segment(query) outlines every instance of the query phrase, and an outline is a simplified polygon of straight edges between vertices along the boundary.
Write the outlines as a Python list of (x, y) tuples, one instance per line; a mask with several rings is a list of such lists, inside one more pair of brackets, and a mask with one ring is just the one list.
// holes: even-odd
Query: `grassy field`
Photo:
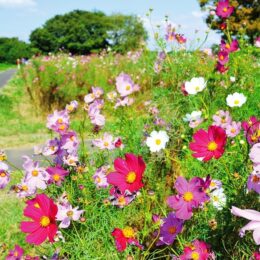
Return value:
[(16, 66), (12, 64), (10, 64), (0, 63), (0, 72), (3, 71), (13, 68), (17, 67)]
[[(15, 78), (0, 93), (1, 106), (0, 111), (0, 121), (5, 123), (0, 125), (0, 147), (6, 148), (41, 143), (51, 136), (45, 127), (47, 115), (56, 108), (62, 109), (70, 101), (76, 99), (81, 104), (72, 118), (71, 128), (81, 134), (84, 139), (93, 139), (107, 132), (121, 137), (126, 148), (109, 152), (105, 151), (80, 149), (87, 167), (85, 174), (72, 172), (61, 187), (49, 186), (47, 193), (54, 198), (66, 191), (72, 204), (85, 210), (84, 216), (87, 220), (83, 223), (75, 223), (68, 229), (61, 230), (67, 243), (56, 242), (51, 250), (46, 244), (39, 248), (25, 245), (24, 236), (18, 230), (18, 222), (21, 218), (23, 205), (12, 195), (6, 194), (8, 188), (0, 193), (1, 198), (0, 209), (4, 216), (4, 224), (0, 228), (0, 235), (9, 250), (15, 243), (25, 247), (28, 253), (39, 254), (39, 250), (47, 253), (58, 248), (63, 256), (73, 259), (125, 259), (129, 255), (137, 259), (170, 259), (173, 254), (182, 252), (183, 247), (195, 239), (201, 239), (210, 244), (218, 259), (247, 260), (257, 248), (249, 231), (242, 240), (238, 235), (238, 230), (246, 223), (242, 219), (233, 217), (230, 212), (231, 206), (260, 210), (257, 194), (246, 192), (245, 185), (252, 166), (248, 158), (248, 147), (242, 132), (232, 140), (229, 140), (223, 157), (204, 164), (192, 157), (188, 146), (195, 131), (201, 128), (205, 129), (212, 124), (212, 116), (220, 109), (229, 110), (234, 121), (243, 121), (254, 115), (260, 118), (260, 87), (258, 74), (259, 52), (256, 48), (243, 48), (232, 55), (228, 73), (221, 75), (214, 71), (215, 59), (199, 51), (193, 52), (180, 51), (169, 53), (160, 74), (154, 72), (155, 53), (144, 51), (140, 59), (135, 62), (127, 57), (110, 54), (90, 58), (88, 62), (83, 62), (81, 57), (77, 57), (73, 60), (65, 55), (53, 57), (48, 60), (37, 58), (21, 70), (20, 74)], [(174, 193), (173, 186), (177, 176), (182, 175), (189, 179), (195, 176), (204, 177), (208, 174), (222, 181), (228, 203), (220, 212), (209, 203), (202, 209), (198, 210), (190, 220), (186, 222), (184, 229), (172, 246), (155, 247), (153, 233), (159, 227), (151, 221), (153, 213), (165, 217), (170, 210), (165, 202), (167, 197)], [(97, 189), (93, 182), (92, 176), (98, 167), (104, 164), (113, 165), (113, 159), (118, 156), (122, 157), (127, 152), (142, 155), (147, 166), (144, 181), (145, 185), (140, 194), (133, 203), (122, 209), (103, 203), (109, 195), (108, 189)], [(93, 127), (85, 115), (83, 98), (90, 90), (91, 86), (101, 86), (106, 93), (115, 89), (115, 78), (122, 72), (128, 73), (142, 89), (133, 95), (135, 100), (132, 106), (114, 109), (114, 104), (106, 102), (102, 113), (106, 116), (106, 124), (100, 133), (92, 132)], [(116, 251), (113, 238), (110, 234), (114, 227), (123, 227), (132, 225), (138, 232), (138, 238), (145, 248), (141, 251), (135, 247), (129, 247), (122, 254)], [(158, 153), (151, 153), (145, 143), (146, 136), (154, 129), (159, 130), (166, 129), (170, 139), (166, 149)], [(207, 81), (207, 89), (195, 96), (184, 96), (180, 90), (183, 83), (196, 76), (204, 77)], [(201, 110), (205, 121), (194, 131), (183, 121), (183, 117), (194, 110)], [(247, 96), (247, 102), (240, 108), (229, 108), (226, 104), (226, 95), (237, 91)], [(167, 122), (165, 126), (154, 125), (154, 117), (148, 112), (149, 108), (144, 103), (148, 101), (159, 109), (159, 117)], [(217, 223), (217, 228), (213, 230), (208, 222), (214, 219)], [(17, 182), (20, 174), (14, 173), (13, 183)], [(230, 80), (231, 76), (236, 78), (235, 83)], [(79, 189), (79, 185), (84, 185), (84, 189)]]

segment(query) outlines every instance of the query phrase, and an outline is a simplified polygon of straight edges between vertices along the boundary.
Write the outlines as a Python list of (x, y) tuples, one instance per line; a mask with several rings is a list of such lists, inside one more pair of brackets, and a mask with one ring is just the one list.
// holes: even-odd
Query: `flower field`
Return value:
[[(181, 33), (176, 33), (169, 24), (166, 31), (156, 37), (159, 51), (142, 50), (121, 55), (105, 51), (99, 55), (77, 56), (62, 54), (35, 57), (22, 67), (13, 83), (20, 92), (3, 90), (3, 100), (13, 100), (9, 113), (26, 101), (26, 107), (35, 117), (25, 119), (30, 128), (24, 135), (32, 135), (33, 130), (44, 124), (47, 140), (40, 139), (32, 157), (23, 154), (24, 165), (20, 170), (8, 158), (3, 150), (0, 155), (0, 198), (1, 218), (4, 225), (0, 227), (0, 259), (76, 259), (191, 259), (195, 260), (218, 259), (259, 259), (260, 231), (260, 103), (259, 64), (259, 48), (234, 39), (222, 40), (217, 51), (184, 48), (187, 40)], [(0, 128), (0, 132), (9, 127), (11, 135), (14, 128), (20, 129), (20, 121), (9, 121)], [(218, 16), (227, 15), (220, 5)], [(228, 7), (229, 16), (233, 8)]]

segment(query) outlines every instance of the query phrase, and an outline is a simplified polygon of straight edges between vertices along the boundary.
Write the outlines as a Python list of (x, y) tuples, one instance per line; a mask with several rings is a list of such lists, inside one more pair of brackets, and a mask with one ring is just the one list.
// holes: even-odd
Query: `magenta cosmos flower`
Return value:
[(175, 183), (175, 188), (178, 192), (178, 194), (177, 195), (169, 196), (167, 200), (167, 204), (176, 211), (176, 217), (180, 219), (186, 220), (191, 218), (192, 216), (192, 209), (194, 208), (198, 208), (201, 204), (209, 199), (208, 195), (205, 192), (202, 186), (203, 180), (197, 177), (193, 178), (188, 182), (184, 177), (178, 177)]
[(225, 65), (229, 60), (229, 53), (227, 51), (221, 50), (220, 52), (219, 50), (218, 57), (218, 61), (221, 65)]
[(25, 221), (21, 222), (21, 231), (25, 233), (30, 233), (26, 238), (26, 242), (37, 245), (41, 244), (48, 238), (50, 242), (54, 242), (54, 238), (57, 232), (57, 225), (55, 220), (57, 213), (58, 209), (56, 205), (49, 197), (44, 194), (38, 194), (34, 199), (27, 201), (27, 205), (24, 211), (24, 216), (32, 219), (32, 221)]
[(63, 169), (61, 166), (58, 165), (54, 167), (48, 167), (46, 170), (48, 173), (50, 177), (49, 181), (50, 183), (54, 183), (59, 186), (60, 186), (62, 182), (63, 182), (65, 178), (69, 173), (68, 171)]
[(227, 137), (225, 131), (225, 130), (218, 126), (210, 126), (207, 131), (206, 131), (202, 129), (198, 130), (193, 136), (194, 142), (190, 143), (189, 147), (190, 147), (191, 150), (196, 152), (191, 155), (196, 158), (200, 158), (204, 161), (208, 161), (213, 158), (218, 159), (223, 155)]
[(170, 245), (173, 243), (176, 237), (182, 230), (183, 224), (183, 220), (177, 218), (173, 212), (170, 212), (167, 217), (163, 219), (163, 223), (161, 226), (160, 230), (160, 234), (159, 239), (156, 245), (158, 246), (163, 244)]
[(107, 175), (108, 183), (115, 186), (119, 188), (120, 191), (124, 193), (127, 190), (131, 192), (132, 193), (137, 191), (143, 187), (142, 179), (146, 166), (141, 156), (136, 156), (133, 154), (126, 154), (125, 156), (125, 160), (121, 158), (117, 158), (114, 162), (115, 171)]
[(221, 63), (218, 62), (216, 66), (216, 69), (219, 73), (224, 74), (227, 70), (228, 72), (229, 67), (225, 67), (227, 66), (221, 64)]
[(248, 209), (242, 209), (232, 206), (231, 211), (232, 214), (236, 216), (242, 217), (247, 219), (251, 221), (240, 230), (240, 235), (242, 238), (245, 234), (245, 231), (249, 230), (253, 230), (253, 236), (254, 240), (257, 245), (260, 245), (260, 212), (254, 210)]
[(232, 42), (231, 43), (225, 42), (226, 41), (222, 39), (221, 42), (220, 46), (221, 50), (228, 52), (228, 53), (237, 51), (239, 48), (239, 44), (237, 40), (236, 39), (232, 40)]
[(15, 245), (14, 249), (9, 251), (9, 253), (6, 257), (6, 260), (22, 260), (22, 257), (24, 253), (24, 251), (19, 245)]
[(217, 4), (216, 10), (216, 14), (220, 17), (223, 18), (227, 18), (233, 13), (234, 9), (235, 8), (229, 5), (229, 0), (220, 0)]
[(210, 252), (210, 248), (208, 244), (203, 241), (197, 240), (196, 240), (192, 242), (190, 246), (184, 248), (184, 251), (182, 255), (180, 255), (179, 259), (182, 260), (206, 260), (211, 259), (208, 257), (212, 256), (212, 253)]

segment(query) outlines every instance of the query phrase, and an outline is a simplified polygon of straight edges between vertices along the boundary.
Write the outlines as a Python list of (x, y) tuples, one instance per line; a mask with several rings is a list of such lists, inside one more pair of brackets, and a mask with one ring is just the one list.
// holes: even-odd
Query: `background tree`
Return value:
[[(231, 33), (239, 38), (244, 37), (249, 40), (250, 43), (253, 43), (255, 38), (259, 35), (260, 27), (260, 5), (258, 0), (229, 0), (230, 5), (232, 5), (235, 9), (231, 16), (228, 18), (229, 28)], [(223, 21), (216, 16), (208, 14), (206, 21), (210, 28), (221, 32), (220, 26)], [(218, 1), (214, 0), (198, 0), (200, 5), (203, 10), (213, 10), (216, 5)]]
[(101, 12), (100, 11), (92, 12), (76, 10), (64, 15), (58, 15), (52, 18), (45, 23), (42, 28), (38, 28), (31, 33), (30, 38), (32, 46), (37, 48), (43, 52), (56, 52), (60, 49), (64, 49), (74, 54), (86, 54), (92, 52), (96, 52), (108, 47), (110, 47), (117, 51), (124, 52), (130, 49), (135, 49), (139, 48), (142, 41), (147, 39), (147, 34), (140, 20), (135, 16), (127, 16), (119, 14), (108, 16)]
[(18, 38), (8, 38), (2, 37), (4, 38), (0, 38), (0, 63), (16, 63), (16, 60), (19, 58), (30, 58), (32, 55), (32, 51), (29, 44), (26, 43), (22, 41), (18, 40)]

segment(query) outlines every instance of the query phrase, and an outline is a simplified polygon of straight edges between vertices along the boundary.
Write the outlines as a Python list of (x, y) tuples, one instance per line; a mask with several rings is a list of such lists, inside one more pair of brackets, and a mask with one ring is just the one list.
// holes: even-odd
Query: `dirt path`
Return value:
[(17, 71), (17, 69), (12, 69), (2, 72), (0, 72), (0, 88), (6, 85), (6, 84), (12, 77)]

